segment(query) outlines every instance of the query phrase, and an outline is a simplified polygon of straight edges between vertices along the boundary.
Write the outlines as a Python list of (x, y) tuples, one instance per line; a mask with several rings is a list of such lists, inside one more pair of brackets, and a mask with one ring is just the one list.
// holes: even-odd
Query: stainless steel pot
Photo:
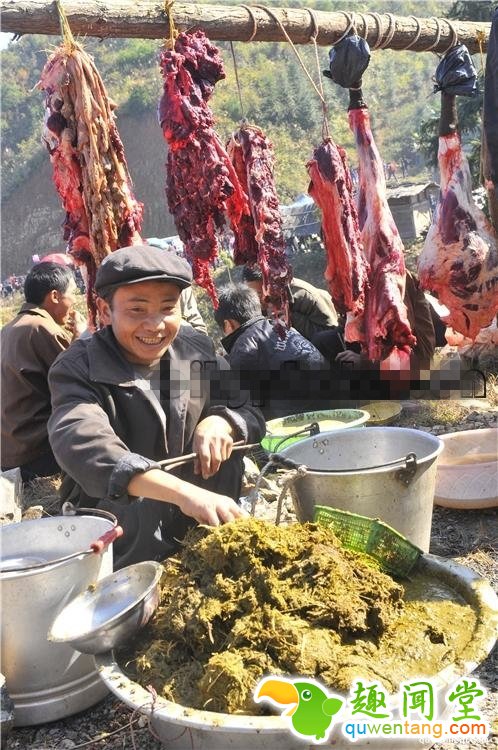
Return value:
[(436, 461), (444, 446), (440, 439), (422, 431), (395, 427), (367, 427), (361, 430), (346, 430), (324, 433), (302, 441), (281, 451), (284, 457), (306, 467), (306, 475), (297, 477), (291, 486), (291, 492), (297, 516), (300, 521), (313, 521), (315, 505), (323, 505), (382, 520), (401, 533), (426, 553), (429, 549), (436, 475)]
[[(48, 517), (0, 527), (1, 568), (9, 570), (0, 573), (1, 619), (1, 662), (8, 689), (15, 706), (15, 724), (20, 727), (59, 719), (85, 709), (102, 699), (107, 693), (106, 686), (100, 680), (91, 657), (80, 654), (66, 644), (48, 643), (47, 634), (53, 620), (68, 602), (94, 582), (112, 572), (112, 550), (110, 546), (102, 552), (88, 554), (92, 542), (114, 528), (116, 519), (86, 515)], [(75, 553), (80, 553), (67, 559), (62, 559)]]

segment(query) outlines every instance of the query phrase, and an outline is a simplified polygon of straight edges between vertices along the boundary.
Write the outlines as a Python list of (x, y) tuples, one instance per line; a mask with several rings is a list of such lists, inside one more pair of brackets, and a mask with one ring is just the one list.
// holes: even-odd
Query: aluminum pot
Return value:
[[(115, 522), (112, 518), (86, 515), (44, 518), (0, 527), (1, 568), (8, 568), (10, 572), (0, 572), (1, 622), (2, 635), (1, 648), (2, 669), (15, 709), (15, 724), (20, 727), (59, 719), (85, 709), (104, 698), (108, 691), (99, 678), (92, 658), (78, 653), (65, 644), (47, 642), (47, 634), (52, 621), (68, 602), (94, 582), (112, 572), (112, 546), (95, 555), (86, 552), (97, 538), (113, 529)], [(76, 552), (81, 554), (66, 560), (59, 560)]]
[(307, 474), (297, 477), (291, 486), (291, 492), (297, 516), (300, 521), (313, 521), (315, 505), (327, 506), (374, 518), (378, 518), (394, 528), (425, 552), (429, 549), (436, 476), (436, 461), (444, 446), (439, 438), (418, 430), (394, 427), (367, 427), (361, 430), (347, 430), (324, 433), (302, 441), (281, 451), (284, 457), (307, 467)]

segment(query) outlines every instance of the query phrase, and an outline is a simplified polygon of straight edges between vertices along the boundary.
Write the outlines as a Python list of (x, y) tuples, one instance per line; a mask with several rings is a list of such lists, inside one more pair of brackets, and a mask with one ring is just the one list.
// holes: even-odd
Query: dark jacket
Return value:
[(289, 305), (291, 322), (292, 327), (309, 340), (318, 332), (329, 329), (338, 323), (338, 316), (328, 291), (315, 287), (302, 279), (294, 278), (290, 285), (290, 301)]
[[(90, 338), (78, 341), (55, 362), (49, 373), (49, 383), (52, 395), (52, 414), (48, 426), (50, 442), (58, 463), (69, 477), (63, 484), (63, 497), (81, 504), (102, 507), (101, 498), (121, 517), (119, 507), (130, 504), (127, 487), (134, 474), (158, 467), (156, 461), (190, 452), (194, 431), (199, 421), (208, 415), (217, 414), (227, 419), (234, 427), (234, 439), (258, 442), (266, 431), (260, 411), (249, 406), (240, 406), (240, 393), (231, 393), (233, 382), (228, 369), (221, 369), (210, 338), (183, 325), (161, 362), (161, 386), (160, 401), (166, 416), (166, 434), (152, 398), (137, 386), (132, 366), (123, 356), (110, 327), (96, 333)], [(183, 533), (185, 518), (174, 505), (148, 500), (148, 512), (158, 515), (150, 530), (150, 545), (156, 544), (157, 530), (155, 523), (163, 526), (163, 537), (170, 539)], [(125, 559), (126, 545), (133, 544), (137, 518), (131, 519), (125, 515), (122, 520), (129, 525), (122, 542), (115, 545), (126, 564), (137, 560), (158, 558), (167, 554), (165, 547), (157, 545), (157, 554), (152, 555), (151, 547)], [(222, 471), (206, 482), (193, 475), (193, 465), (189, 464), (176, 474), (207, 489), (236, 496), (239, 488), (218, 486)]]
[(47, 424), (50, 413), (50, 394), (47, 380), (49, 368), (60, 353), (69, 347), (72, 335), (58, 325), (47, 311), (33, 304), (25, 303), (16, 317), (1, 330), (1, 463), (3, 470), (13, 468), (33, 461), (49, 451)]
[(407, 310), (407, 315), (410, 326), (417, 340), (417, 342), (413, 350), (412, 359), (413, 363), (419, 363), (428, 367), (434, 355), (436, 344), (436, 338), (431, 305), (426, 299), (424, 293), (420, 287), (419, 282), (408, 270), (406, 276), (406, 283), (404, 300)]
[(232, 370), (239, 371), (243, 389), (249, 389), (254, 403), (258, 405), (267, 419), (293, 414), (318, 408), (317, 403), (320, 394), (314, 389), (311, 371), (315, 372), (317, 384), (322, 377), (324, 370), (328, 370), (327, 363), (316, 347), (293, 328), (287, 330), (285, 338), (281, 338), (271, 323), (261, 315), (250, 320), (235, 331), (221, 340)]

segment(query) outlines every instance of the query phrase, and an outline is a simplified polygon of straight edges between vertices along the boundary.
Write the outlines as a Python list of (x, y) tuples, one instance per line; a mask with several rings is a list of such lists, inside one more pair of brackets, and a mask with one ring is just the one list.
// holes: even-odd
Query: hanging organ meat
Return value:
[(462, 150), (460, 138), (456, 130), (455, 97), (442, 93), (442, 108), (438, 158), (441, 176), (441, 184), (439, 200), (419, 261), (419, 275), (422, 286), (426, 289), (437, 293), (440, 302), (450, 310), (448, 322), (454, 330), (473, 340), (482, 328), (489, 326), (498, 312), (498, 242), (496, 232), (473, 200), (471, 177), (467, 160)]

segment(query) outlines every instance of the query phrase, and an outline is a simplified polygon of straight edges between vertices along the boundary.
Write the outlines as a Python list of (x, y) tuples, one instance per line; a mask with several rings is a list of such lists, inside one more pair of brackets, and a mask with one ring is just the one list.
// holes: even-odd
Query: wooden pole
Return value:
[[(440, 53), (448, 49), (454, 39), (453, 28), (458, 37), (458, 41), (467, 45), (471, 54), (479, 51), (478, 35), (482, 37), (482, 50), (486, 50), (491, 23), (426, 18), (402, 17), (389, 14), (309, 11), (305, 8), (297, 9), (271, 8), (295, 44), (308, 44), (314, 31), (314, 17), (318, 29), (317, 43), (324, 46), (334, 44), (347, 30), (352, 17), (358, 33), (367, 39), (372, 48), (379, 47), (399, 50), (424, 51), (430, 49)], [(82, 36), (162, 39), (168, 36), (169, 30), (163, 2), (150, 0), (64, 0), (63, 6), (73, 34)], [(174, 21), (178, 29), (202, 28), (211, 40), (228, 41), (284, 41), (285, 37), (278, 23), (262, 8), (253, 6), (250, 11), (240, 6), (222, 6), (175, 2), (173, 9)], [(59, 34), (59, 20), (55, 2), (47, 0), (0, 0), (2, 31), (18, 34)]]

